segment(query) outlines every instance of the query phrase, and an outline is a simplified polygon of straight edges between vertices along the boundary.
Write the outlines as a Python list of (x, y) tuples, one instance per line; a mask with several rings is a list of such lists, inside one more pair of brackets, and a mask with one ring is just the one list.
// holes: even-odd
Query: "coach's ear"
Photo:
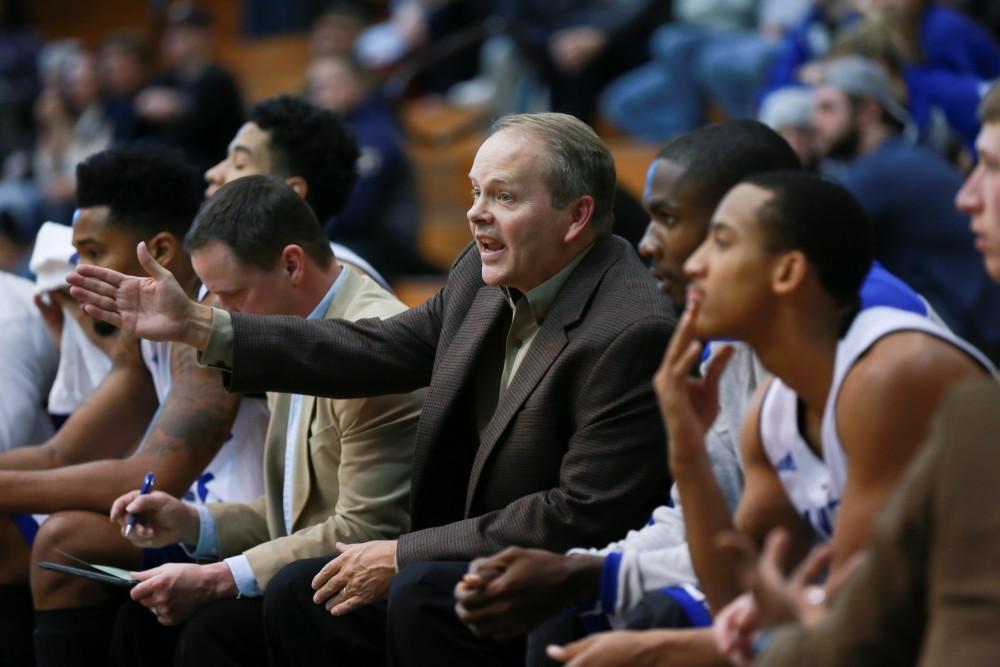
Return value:
[(285, 179), (285, 183), (295, 191), (297, 195), (303, 199), (306, 199), (308, 192), (308, 183), (302, 176), (292, 176)]

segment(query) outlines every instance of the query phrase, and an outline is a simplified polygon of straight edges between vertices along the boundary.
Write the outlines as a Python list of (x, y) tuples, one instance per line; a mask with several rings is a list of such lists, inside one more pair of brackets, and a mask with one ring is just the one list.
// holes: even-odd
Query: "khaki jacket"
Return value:
[[(299, 422), (292, 503), (293, 535), (286, 534), (282, 505), (290, 394), (269, 394), (271, 417), (264, 451), (265, 495), (252, 504), (221, 503), (208, 506), (217, 525), (221, 558), (245, 553), (262, 590), (281, 567), (295, 560), (332, 554), (338, 541), (351, 543), (395, 537), (410, 528), (409, 499), (414, 438), (424, 391), (353, 399), (304, 398)], [(366, 318), (387, 318), (405, 310), (405, 306), (366, 276), (345, 265), (347, 276), (324, 318), (354, 321)], [(333, 369), (337, 360), (328, 360)]]

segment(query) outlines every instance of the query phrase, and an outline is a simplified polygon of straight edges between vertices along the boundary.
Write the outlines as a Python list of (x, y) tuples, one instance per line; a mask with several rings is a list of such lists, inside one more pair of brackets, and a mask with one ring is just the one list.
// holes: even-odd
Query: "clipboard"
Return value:
[(41, 568), (90, 579), (111, 585), (123, 587), (130, 587), (138, 583), (130, 578), (129, 571), (110, 566), (92, 564), (60, 551), (62, 555), (79, 564), (79, 567), (72, 566), (46, 561), (37, 564)]

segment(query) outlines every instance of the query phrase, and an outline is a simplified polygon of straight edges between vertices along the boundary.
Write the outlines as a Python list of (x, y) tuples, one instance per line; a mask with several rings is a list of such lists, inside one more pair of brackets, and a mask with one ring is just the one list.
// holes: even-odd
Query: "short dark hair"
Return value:
[(770, 171), (792, 171), (801, 169), (800, 159), (784, 139), (773, 130), (760, 122), (749, 120), (736, 120), (718, 124), (706, 126), (681, 135), (669, 143), (657, 154), (657, 159), (669, 160), (683, 169), (682, 183), (698, 191), (703, 202), (710, 207), (716, 206), (725, 194), (739, 182), (753, 175)]
[(77, 188), (77, 205), (82, 208), (108, 205), (110, 210), (109, 223), (129, 229), (136, 237), (147, 238), (166, 230), (181, 239), (188, 230), (201, 202), (201, 178), (197, 171), (186, 162), (179, 151), (151, 145), (131, 145), (106, 150), (93, 155), (77, 165), (76, 172)]
[(873, 261), (872, 225), (866, 211), (845, 188), (826, 178), (801, 172), (783, 171), (755, 175), (742, 182), (770, 191), (772, 197), (758, 208), (756, 217), (765, 230), (770, 251), (800, 250), (815, 269), (822, 287), (838, 304), (856, 308), (860, 300), (859, 291)]
[(320, 221), (325, 221), (340, 210), (347, 201), (355, 180), (359, 150), (353, 133), (335, 113), (321, 109), (299, 98), (283, 95), (259, 102), (250, 109), (248, 120), (270, 134), (268, 145), (275, 174), (284, 178), (300, 175), (308, 184), (306, 200)]
[(234, 180), (220, 188), (202, 207), (184, 241), (185, 248), (190, 253), (216, 240), (224, 242), (241, 264), (267, 271), (273, 269), (283, 249), (290, 244), (300, 245), (307, 255), (325, 269), (333, 259), (332, 250), (312, 209), (279, 178), (269, 175), (253, 175)]

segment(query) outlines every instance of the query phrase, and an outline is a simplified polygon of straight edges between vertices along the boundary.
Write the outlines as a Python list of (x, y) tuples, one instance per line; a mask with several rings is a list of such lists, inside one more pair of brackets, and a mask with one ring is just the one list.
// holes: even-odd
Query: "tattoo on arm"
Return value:
[(170, 457), (183, 453), (202, 466), (207, 465), (218, 451), (229, 432), (239, 407), (240, 395), (226, 393), (218, 371), (197, 366), (195, 349), (181, 345), (174, 345), (172, 349), (172, 378), (170, 391), (145, 437), (140, 449), (161, 457)]

